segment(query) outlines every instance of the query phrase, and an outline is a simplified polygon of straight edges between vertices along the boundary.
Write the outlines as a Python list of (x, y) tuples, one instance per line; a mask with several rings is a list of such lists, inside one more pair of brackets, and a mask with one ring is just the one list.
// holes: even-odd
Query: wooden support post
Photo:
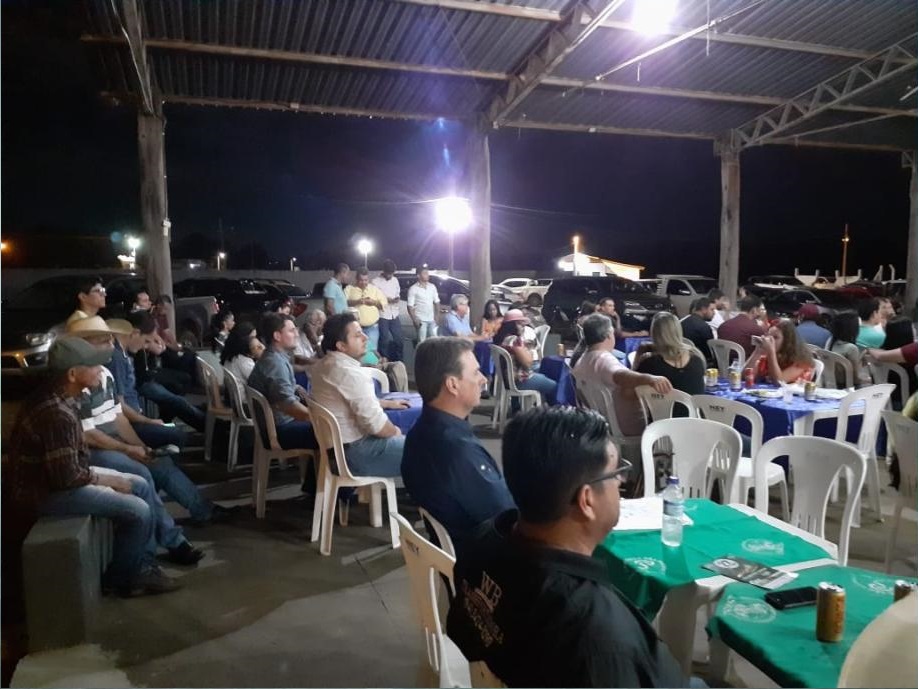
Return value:
[(909, 194), (910, 198), (906, 271), (906, 288), (904, 306), (905, 311), (910, 317), (915, 318), (916, 300), (918, 300), (918, 154), (912, 153), (910, 160), (911, 177)]
[(721, 181), (722, 201), (720, 227), (719, 286), (731, 301), (736, 299), (739, 283), (740, 200), (740, 169), (739, 152), (729, 145), (717, 144), (715, 149), (721, 159)]
[(469, 135), (467, 150), (470, 187), (470, 198), (473, 216), (473, 224), (469, 239), (471, 257), (470, 264), (471, 313), (483, 312), (485, 302), (489, 299), (492, 282), (491, 259), (491, 188), (489, 144), (486, 125), (482, 123), (475, 123)]
[[(161, 112), (150, 116), (139, 109), (137, 123), (140, 175), (140, 205), (146, 248), (146, 276), (148, 289), (153, 297), (164, 294), (173, 295), (170, 241), (171, 231), (167, 213), (164, 142), (164, 121)], [(174, 310), (170, 310), (169, 328), (175, 333)]]

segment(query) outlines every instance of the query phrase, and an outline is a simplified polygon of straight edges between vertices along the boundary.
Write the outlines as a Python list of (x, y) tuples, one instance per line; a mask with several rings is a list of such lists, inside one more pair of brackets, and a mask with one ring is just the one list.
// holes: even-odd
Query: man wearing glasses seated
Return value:
[(106, 291), (99, 276), (89, 276), (80, 280), (77, 284), (77, 293), (76, 297), (77, 307), (73, 313), (69, 316), (66, 322), (68, 326), (73, 322), (97, 315), (101, 309), (106, 308)]
[(619, 486), (632, 465), (619, 457), (607, 422), (595, 412), (567, 407), (540, 407), (515, 417), (508, 425), (503, 439), (503, 464), (507, 485), (518, 507), (487, 522), (460, 555), (454, 570), (457, 596), (449, 611), (447, 631), (470, 662), (482, 661), (507, 686), (578, 687), (674, 687), (687, 685), (681, 669), (644, 616), (615, 590), (605, 565), (591, 556), (619, 519)]

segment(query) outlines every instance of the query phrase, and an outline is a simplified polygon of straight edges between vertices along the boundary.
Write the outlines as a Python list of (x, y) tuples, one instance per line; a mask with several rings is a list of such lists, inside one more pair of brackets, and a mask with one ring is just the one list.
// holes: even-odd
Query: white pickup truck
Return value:
[(689, 314), (691, 303), (696, 299), (703, 296), (707, 296), (710, 291), (718, 286), (717, 281), (713, 278), (697, 275), (683, 275), (666, 274), (656, 276), (659, 283), (657, 294), (669, 297), (680, 319)]
[(521, 301), (525, 302), (531, 307), (537, 307), (541, 306), (544, 300), (544, 296), (552, 282), (552, 279), (515, 278), (508, 278), (499, 283), (500, 286), (508, 289)]

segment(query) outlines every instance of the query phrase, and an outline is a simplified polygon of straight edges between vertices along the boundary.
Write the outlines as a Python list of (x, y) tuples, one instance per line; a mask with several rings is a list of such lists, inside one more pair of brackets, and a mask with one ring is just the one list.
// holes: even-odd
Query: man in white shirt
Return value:
[(373, 380), (359, 362), (366, 353), (367, 339), (353, 313), (333, 315), (325, 324), (322, 345), (325, 355), (311, 370), (312, 396), (315, 401), (330, 411), (337, 418), (346, 452), (348, 467), (354, 475), (399, 476), (405, 438), (400, 431), (386, 416), (384, 409), (403, 409), (409, 406), (407, 400), (380, 400), (376, 397)]
[(399, 306), (400, 306), (400, 284), (394, 276), (396, 265), (392, 260), (387, 259), (383, 261), (381, 274), (375, 278), (372, 282), (383, 294), (386, 300), (383, 308), (380, 312), (379, 327), (379, 353), (391, 361), (403, 361), (403, 348)]
[(709, 291), (708, 297), (714, 305), (714, 313), (712, 318), (708, 323), (715, 337), (721, 324), (730, 317), (730, 299), (719, 289), (715, 288)]
[(429, 337), (437, 336), (437, 328), (436, 313), (440, 302), (437, 288), (429, 280), (429, 271), (426, 265), (417, 270), (418, 282), (411, 286), (408, 292), (407, 303), (409, 314), (418, 332), (418, 342), (422, 342)]

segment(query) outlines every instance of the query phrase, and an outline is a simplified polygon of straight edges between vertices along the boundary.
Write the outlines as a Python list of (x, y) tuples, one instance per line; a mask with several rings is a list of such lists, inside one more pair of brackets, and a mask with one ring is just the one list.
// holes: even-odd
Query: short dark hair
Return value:
[(747, 296), (738, 301), (738, 307), (739, 311), (747, 313), (753, 309), (762, 307), (763, 303), (761, 299), (757, 295), (747, 293)]
[(365, 267), (360, 267), (356, 269), (355, 273), (357, 277), (364, 276), (364, 275), (369, 276), (369, 270)]
[(424, 271), (431, 271), (427, 263), (421, 265), (416, 268), (416, 274), (420, 275), (419, 274)]
[(323, 328), (322, 350), (326, 353), (337, 351), (336, 347), (337, 343), (346, 341), (346, 333), (347, 327), (350, 323), (357, 322), (356, 316), (352, 312), (339, 313), (328, 318)]
[(390, 259), (385, 259), (382, 263), (382, 272), (394, 273), (398, 269), (394, 261)]
[(597, 313), (587, 316), (581, 323), (584, 344), (589, 347), (600, 343), (604, 341), (608, 338), (609, 334), (614, 332), (614, 326), (611, 319), (607, 316), (601, 313)]
[(462, 372), (461, 359), (462, 354), (473, 350), (473, 345), (471, 341), (457, 337), (433, 337), (423, 341), (417, 348), (414, 361), (416, 385), (424, 403), (429, 403), (437, 397), (447, 376), (461, 376)]
[(857, 305), (857, 311), (861, 320), (866, 321), (880, 308), (880, 299), (876, 298), (870, 298), (859, 302)]
[(844, 311), (836, 314), (831, 323), (832, 345), (839, 342), (855, 343), (859, 332), (859, 319), (857, 314), (853, 311)]
[(915, 341), (914, 333), (911, 320), (905, 317), (895, 317), (887, 321), (885, 330), (886, 335), (882, 349), (889, 350), (898, 349)]
[(695, 312), (707, 308), (713, 304), (713, 301), (708, 297), (699, 297), (692, 302), (690, 306), (690, 311)]
[(295, 321), (289, 314), (282, 314), (275, 311), (263, 313), (257, 332), (259, 336), (266, 345), (270, 346), (273, 341), (273, 334), (283, 329), (286, 321)]
[(602, 307), (605, 303), (610, 302), (614, 305), (615, 305), (615, 300), (611, 297), (607, 296), (602, 298), (597, 302), (597, 307)]
[(147, 335), (152, 334), (156, 328), (156, 322), (152, 315), (147, 311), (136, 311), (127, 315), (127, 319), (133, 327), (138, 329), (142, 334)]
[(536, 408), (515, 416), (506, 427), (502, 447), (503, 466), (506, 482), (524, 521), (532, 523), (550, 523), (563, 517), (570, 505), (571, 499), (582, 485), (598, 477), (605, 470), (607, 462), (607, 445), (612, 439), (608, 422), (595, 411), (562, 406)]
[(79, 278), (76, 284), (77, 291), (75, 297), (79, 305), (79, 294), (89, 294), (94, 286), (104, 284), (101, 276), (96, 275), (92, 275)]
[(349, 272), (350, 268), (348, 264), (343, 262), (341, 262), (336, 265), (334, 272), (335, 275), (338, 275), (342, 273)]
[(708, 294), (708, 298), (712, 301), (716, 301), (721, 298), (725, 297), (725, 293), (721, 289), (717, 288), (712, 288)]

